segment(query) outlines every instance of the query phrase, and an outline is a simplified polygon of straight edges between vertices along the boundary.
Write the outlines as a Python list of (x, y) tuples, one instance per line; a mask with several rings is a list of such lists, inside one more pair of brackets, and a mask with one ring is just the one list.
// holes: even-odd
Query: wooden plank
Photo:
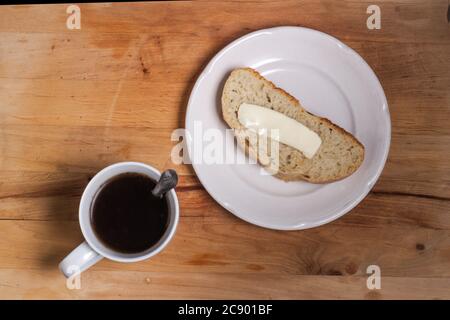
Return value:
[[(2, 171), (38, 171), (50, 173), (57, 172), (87, 172), (92, 174), (111, 163), (129, 160), (142, 161), (152, 165), (159, 169), (174, 167), (180, 168), (182, 173), (192, 172), (186, 165), (177, 167), (172, 163), (170, 153), (176, 142), (170, 141), (171, 129), (164, 129), (121, 127), (112, 128), (108, 126), (101, 127), (25, 125), (2, 125), (0, 131), (3, 141), (1, 146), (2, 152), (0, 159)], [(450, 135), (398, 135), (394, 134), (388, 162), (385, 168), (381, 179), (375, 190), (383, 192), (392, 192), (433, 196), (443, 198), (450, 198), (449, 190), (450, 182), (449, 178), (450, 166), (448, 159), (450, 155), (450, 151), (447, 147), (450, 143)], [(414, 158), (415, 166), (409, 165)], [(54, 152), (58, 150), (65, 152)]]
[[(434, 229), (419, 226), (403, 227), (385, 224), (382, 228), (353, 225), (347, 226), (333, 223), (324, 227), (298, 232), (283, 232), (265, 229), (244, 223), (223, 212), (222, 222), (210, 222), (200, 217), (183, 216), (173, 241), (163, 252), (146, 261), (130, 264), (122, 264), (105, 260), (94, 266), (92, 270), (117, 270), (126, 271), (215, 273), (254, 274), (315, 275), (329, 275), (344, 276), (365, 274), (367, 266), (374, 264), (380, 266), (384, 276), (407, 277), (450, 277), (450, 261), (448, 257), (450, 253), (450, 231)], [(0, 254), (2, 258), (0, 269), (19, 269), (42, 270), (46, 268), (56, 268), (59, 261), (81, 242), (82, 238), (77, 221), (25, 221), (1, 220), (0, 225)], [(58, 212), (56, 206), (52, 211), (56, 216)], [(236, 219), (236, 223), (227, 223)]]
[(93, 168), (100, 168), (115, 162), (132, 160), (152, 163), (156, 167), (161, 169), (170, 158), (171, 143), (170, 138), (171, 130), (125, 127), (116, 130), (106, 125), (101, 127), (57, 126), (5, 126), (1, 126), (2, 141), (2, 160), (1, 164), (2, 170), (43, 171), (62, 171), (91, 172)]
[[(170, 35), (163, 36), (155, 32), (148, 34), (111, 34), (107, 33), (97, 34), (63, 34), (31, 33), (27, 34), (2, 32), (2, 38), (3, 56), (13, 63), (2, 66), (0, 77), (33, 79), (38, 78), (61, 80), (106, 80), (139, 79), (143, 85), (155, 77), (165, 84), (178, 83), (185, 83), (205, 61), (204, 54), (215, 43), (203, 38), (193, 37), (182, 39), (170, 37)], [(54, 59), (47, 59), (50, 55)]]
[(436, 137), (425, 135), (397, 135), (393, 134), (391, 141), (391, 146), (388, 161), (383, 171), (382, 177), (374, 189), (381, 192), (391, 192), (439, 197), (449, 199), (450, 197), (450, 164), (448, 160), (449, 150), (446, 146), (450, 143), (450, 135), (441, 135)]
[(434, 278), (382, 277), (381, 290), (367, 290), (365, 277), (309, 276), (300, 276), (244, 274), (220, 274), (147, 272), (117, 271), (91, 271), (81, 276), (81, 290), (68, 290), (64, 279), (56, 270), (35, 271), (11, 269), (1, 269), (0, 274), (0, 298), (31, 299), (38, 299), (44, 296), (56, 299), (183, 299), (188, 296), (192, 299), (341, 299), (448, 299), (450, 295), (448, 289), (450, 283), (448, 279)]
[[(46, 48), (34, 54), (19, 54), (15, 52), (29, 52), (30, 48), (19, 42), (20, 36), (15, 34), (7, 43), (11, 48), (8, 60), (16, 62), (0, 68), (1, 123), (13, 124), (82, 125), (105, 125), (105, 120), (110, 119), (109, 126), (139, 126), (168, 127), (183, 126), (185, 110), (191, 87), (203, 64), (211, 54), (206, 42), (192, 50), (195, 58), (181, 54), (187, 49), (182, 45), (167, 48), (164, 63), (153, 63), (152, 59), (141, 54), (116, 58), (113, 52), (121, 45), (112, 40), (109, 47), (88, 53), (82, 48), (90, 43), (92, 36), (86, 37), (75, 46), (74, 51), (69, 47), (62, 48), (59, 53), (51, 54), (52, 59), (42, 67), (28, 68), (27, 61), (35, 65), (42, 65), (40, 61), (48, 56), (47, 52), (56, 40), (46, 34), (30, 35), (29, 41)], [(446, 58), (450, 49), (450, 44), (367, 44), (359, 42), (349, 42), (351, 46), (365, 58), (379, 76), (387, 95), (394, 127), (394, 133), (450, 133), (445, 121), (449, 113), (447, 92), (450, 85), (450, 61)], [(163, 115), (155, 120), (154, 113)], [(80, 58), (90, 63), (79, 63)], [(218, 47), (226, 44), (221, 41)]]
[[(83, 17), (82, 28), (83, 32), (128, 33), (142, 33), (151, 32), (181, 36), (196, 34), (205, 34), (211, 37), (236, 37), (251, 30), (280, 25), (300, 25), (324, 31), (345, 39), (350, 38), (377, 41), (416, 42), (450, 42), (446, 14), (448, 2), (444, 0), (414, 1), (379, 1), (382, 14), (382, 32), (371, 32), (366, 27), (367, 7), (374, 2), (368, 1), (355, 2), (351, 0), (335, 2), (331, 0), (323, 1), (319, 4), (312, 1), (262, 1), (228, 2), (218, 1), (196, 2), (185, 1), (181, 2), (134, 3), (128, 4), (86, 4), (80, 5)], [(0, 31), (31, 33), (41, 32), (58, 32), (71, 33), (65, 26), (67, 15), (65, 11), (66, 5), (47, 6), (7, 7), (0, 12)], [(28, 21), (19, 25), (17, 21)], [(48, 15), (50, 7), (53, 14)]]
[(164, 85), (157, 85), (153, 82), (148, 83), (136, 80), (126, 81), (94, 81), (72, 80), (23, 80), (0, 79), (0, 125), (42, 125), (65, 126), (90, 126), (162, 128), (169, 128), (173, 129), (183, 126), (185, 109), (185, 84), (168, 83)]
[[(76, 221), (78, 213), (78, 206), (82, 191), (93, 174), (89, 173), (49, 173), (29, 172), (20, 174), (23, 180), (17, 179), (18, 174), (14, 172), (5, 172), (8, 188), (0, 188), (0, 219), (23, 220)], [(386, 226), (405, 227), (420, 227), (441, 230), (450, 230), (450, 201), (426, 196), (418, 196), (375, 191), (366, 196), (368, 197), (348, 214), (334, 222), (338, 226), (353, 226), (373, 228), (382, 228)], [(212, 223), (245, 223), (238, 219), (230, 218), (232, 215), (218, 205), (199, 184), (198, 180), (190, 176), (182, 175), (177, 189), (182, 217), (197, 218), (201, 221)], [(52, 205), (51, 211), (48, 204)], [(26, 193), (22, 190), (26, 189)]]

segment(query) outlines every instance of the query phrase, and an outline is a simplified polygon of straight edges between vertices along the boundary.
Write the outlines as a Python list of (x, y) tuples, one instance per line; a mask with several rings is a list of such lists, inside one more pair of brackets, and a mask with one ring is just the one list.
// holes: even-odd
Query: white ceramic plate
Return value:
[[(190, 135), (188, 150), (191, 159), (198, 148), (193, 147), (193, 140), (203, 139), (202, 133), (194, 131), (194, 122), (201, 123), (203, 132), (212, 127), (224, 132), (228, 127), (222, 119), (220, 99), (225, 79), (233, 69), (240, 67), (251, 67), (298, 99), (308, 111), (331, 120), (357, 137), (365, 146), (365, 159), (361, 167), (352, 176), (337, 182), (321, 185), (304, 182), (285, 182), (268, 175), (261, 175), (258, 164), (208, 164), (195, 161), (193, 166), (201, 182), (214, 199), (233, 214), (251, 223), (264, 227), (282, 230), (296, 230), (314, 227), (333, 221), (353, 208), (366, 196), (377, 180), (384, 166), (389, 151), (391, 126), (388, 106), (384, 92), (375, 74), (365, 61), (353, 50), (335, 38), (321, 32), (301, 27), (277, 27), (257, 31), (241, 37), (224, 48), (213, 58), (199, 77), (193, 89), (189, 100), (186, 118), (186, 128)], [(235, 148), (233, 141), (226, 141), (224, 153)], [(210, 143), (204, 140), (203, 147)]]

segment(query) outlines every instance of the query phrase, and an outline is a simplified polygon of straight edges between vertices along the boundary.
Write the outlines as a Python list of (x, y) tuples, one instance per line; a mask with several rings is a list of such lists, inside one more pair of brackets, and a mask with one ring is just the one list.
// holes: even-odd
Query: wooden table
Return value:
[[(0, 298), (182, 298), (255, 298), (260, 299), (349, 298), (366, 299), (417, 298), (450, 298), (450, 28), (447, 19), (448, 2), (413, 0), (389, 1), (309, 1), (162, 2), (118, 4), (81, 4), (81, 30), (67, 30), (67, 5), (0, 6)], [(281, 232), (263, 229), (243, 222), (219, 206), (206, 192), (189, 165), (174, 166), (170, 161), (171, 131), (183, 126), (188, 96), (197, 76), (211, 57), (227, 43), (251, 31), (277, 25), (300, 25), (324, 31), (342, 40), (364, 57), (378, 75), (388, 98), (392, 121), (392, 142), (388, 162), (379, 181), (365, 200), (344, 217), (323, 227), (297, 232)], [(77, 220), (77, 207), (83, 188), (97, 171), (110, 164), (126, 160), (147, 162), (161, 170), (173, 167), (181, 173), (181, 183), (177, 189), (181, 207), (181, 220), (175, 238), (164, 252), (148, 261), (132, 264), (121, 264), (103, 260), (81, 276), (81, 290), (69, 290), (57, 267), (60, 260), (83, 239)], [(373, 264), (381, 267), (381, 290), (366, 289), (366, 267)], [(372, 3), (381, 7), (381, 30), (368, 30), (366, 9)]]

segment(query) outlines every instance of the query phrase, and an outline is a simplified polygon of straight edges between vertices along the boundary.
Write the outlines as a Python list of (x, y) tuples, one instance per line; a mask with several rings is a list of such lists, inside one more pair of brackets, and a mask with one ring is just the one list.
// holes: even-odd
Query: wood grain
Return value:
[[(448, 1), (378, 1), (382, 14), (382, 29), (369, 31), (365, 25), (367, 7), (372, 1), (195, 1), (109, 4), (82, 4), (82, 29), (77, 31), (65, 29), (65, 5), (0, 6), (0, 216), (0, 298), (73, 298), (156, 299), (160, 298), (361, 299), (450, 299), (450, 125), (450, 29), (447, 16)], [(175, 165), (170, 161), (171, 131), (183, 127), (188, 96), (197, 76), (212, 56), (230, 41), (251, 31), (278, 25), (296, 25), (310, 27), (332, 34), (357, 51), (370, 65), (379, 77), (388, 98), (392, 123), (392, 139), (389, 158), (380, 180), (365, 200), (343, 218), (323, 227), (299, 232), (281, 232), (259, 228), (241, 221), (222, 208), (206, 193), (189, 165)], [(56, 264), (83, 239), (77, 221), (77, 209), (80, 195), (91, 177), (105, 165), (124, 160), (143, 161), (160, 169), (175, 168), (182, 174), (178, 191), (181, 209), (180, 229), (167, 249), (152, 260), (126, 265), (104, 260), (82, 275), (82, 290), (68, 290)], [(380, 265), (382, 272), (382, 289), (373, 291), (366, 289), (366, 267), (372, 264)]]

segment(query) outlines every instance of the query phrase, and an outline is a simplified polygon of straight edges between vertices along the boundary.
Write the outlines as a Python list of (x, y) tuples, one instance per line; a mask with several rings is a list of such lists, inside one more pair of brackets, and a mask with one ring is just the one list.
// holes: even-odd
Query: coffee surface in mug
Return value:
[(168, 205), (165, 197), (159, 198), (154, 197), (151, 192), (156, 184), (154, 180), (145, 175), (137, 173), (123, 173), (111, 179), (104, 184), (97, 193), (91, 207), (91, 218), (94, 231), (99, 239), (108, 247), (113, 250), (123, 253), (137, 253), (142, 252), (150, 248), (160, 240), (167, 228), (169, 221)]

